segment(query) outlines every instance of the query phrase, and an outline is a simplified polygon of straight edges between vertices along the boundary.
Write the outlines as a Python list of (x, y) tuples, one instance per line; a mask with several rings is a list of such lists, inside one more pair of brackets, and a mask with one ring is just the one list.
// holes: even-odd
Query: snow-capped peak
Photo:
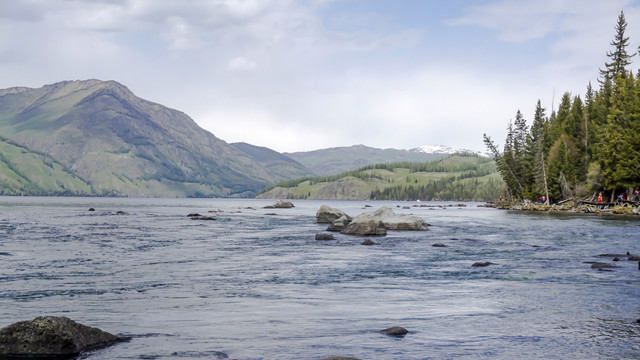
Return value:
[(485, 152), (466, 149), (455, 149), (451, 147), (443, 145), (428, 145), (424, 146), (418, 147), (409, 150), (413, 152), (418, 152), (432, 154), (452, 154), (459, 153), (472, 154), (476, 154), (482, 157), (491, 157), (491, 155)]

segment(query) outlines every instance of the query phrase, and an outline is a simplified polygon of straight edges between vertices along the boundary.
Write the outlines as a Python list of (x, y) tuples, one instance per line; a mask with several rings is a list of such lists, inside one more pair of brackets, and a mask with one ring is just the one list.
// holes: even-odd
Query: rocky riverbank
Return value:
[(618, 203), (604, 203), (598, 204), (576, 201), (569, 201), (558, 204), (547, 205), (539, 203), (535, 203), (527, 201), (523, 202), (515, 202), (502, 201), (498, 202), (490, 202), (477, 206), (482, 207), (488, 207), (500, 209), (545, 212), (560, 212), (573, 213), (596, 214), (627, 215), (640, 215), (640, 204), (630, 202)]

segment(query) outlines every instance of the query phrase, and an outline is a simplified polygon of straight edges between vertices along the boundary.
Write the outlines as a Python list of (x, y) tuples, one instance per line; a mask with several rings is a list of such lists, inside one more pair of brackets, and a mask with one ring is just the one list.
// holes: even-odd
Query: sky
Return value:
[[(0, 3), (0, 88), (23, 86), (35, 88), (65, 80), (116, 80), (144, 99), (184, 112), (203, 128), (227, 142), (245, 142), (283, 152), (309, 151), (323, 148), (361, 144), (371, 147), (405, 149), (437, 144), (474, 150), (484, 150), (483, 132), (502, 145), (508, 123), (520, 109), (530, 123), (538, 99), (550, 112), (565, 91), (575, 96), (583, 95), (589, 82), (597, 84), (598, 68), (603, 68), (613, 39), (618, 15), (624, 10), (631, 53), (640, 45), (640, 1), (612, 0), (478, 0), (472, 1), (448, 0), (13, 0)], [(639, 58), (630, 67), (635, 73), (640, 66)]]

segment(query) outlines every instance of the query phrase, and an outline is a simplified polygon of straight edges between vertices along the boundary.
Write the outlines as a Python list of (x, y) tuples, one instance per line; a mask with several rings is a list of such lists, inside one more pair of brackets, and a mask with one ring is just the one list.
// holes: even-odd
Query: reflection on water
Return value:
[[(369, 202), (374, 208), (364, 209), (365, 202), (296, 201), (293, 209), (262, 209), (270, 200), (61, 198), (4, 198), (0, 198), (0, 326), (45, 314), (62, 315), (111, 332), (132, 335), (133, 341), (84, 355), (92, 359), (173, 359), (196, 358), (273, 359), (321, 359), (332, 355), (355, 356), (363, 359), (522, 358), (604, 359), (640, 357), (640, 301), (640, 273), (637, 262), (595, 256), (604, 253), (640, 252), (640, 223), (635, 219), (606, 219), (595, 216), (573, 216), (508, 212), (469, 206), (465, 208), (401, 208), (411, 203)], [(315, 213), (322, 203), (338, 207), (353, 215), (385, 205), (399, 212), (422, 216), (431, 226), (428, 232), (393, 232), (373, 240), (379, 245), (361, 246), (363, 238), (337, 234), (334, 241), (314, 241), (314, 235), (327, 227), (315, 223)], [(398, 324), (411, 332), (402, 339), (385, 337), (378, 331)], [(583, 261), (602, 261), (618, 266), (608, 271), (593, 269)], [(214, 221), (193, 221), (185, 215), (196, 212), (216, 217)], [(498, 264), (480, 268), (470, 267), (475, 261), (488, 261)], [(442, 242), (446, 247), (431, 246)]]

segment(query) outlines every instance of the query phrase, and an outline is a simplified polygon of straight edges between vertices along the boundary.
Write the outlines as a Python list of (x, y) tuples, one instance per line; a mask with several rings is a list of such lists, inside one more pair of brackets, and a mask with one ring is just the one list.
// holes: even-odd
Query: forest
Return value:
[(552, 109), (549, 115), (538, 99), (532, 123), (529, 127), (522, 113), (518, 110), (513, 120), (509, 121), (507, 134), (502, 153), (490, 137), (484, 134), (485, 145), (494, 154), (498, 169), (505, 183), (504, 195), (514, 201), (543, 199), (548, 203), (556, 203), (568, 199), (582, 199), (594, 201), (599, 193), (606, 201), (613, 202), (616, 197), (622, 194), (632, 197), (640, 182), (640, 70), (635, 76), (629, 68), (636, 53), (629, 50), (629, 39), (625, 34), (627, 23), (622, 11), (615, 26), (615, 38), (610, 42), (611, 48), (606, 54), (609, 59), (599, 71), (598, 82), (595, 88), (589, 81), (584, 97), (566, 92), (562, 96), (557, 110)]

